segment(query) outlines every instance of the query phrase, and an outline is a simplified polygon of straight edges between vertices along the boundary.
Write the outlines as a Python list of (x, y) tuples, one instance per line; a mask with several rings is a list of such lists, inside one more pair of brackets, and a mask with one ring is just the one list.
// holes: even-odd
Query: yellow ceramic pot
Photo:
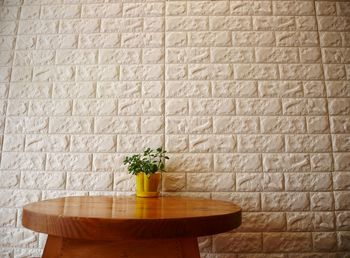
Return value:
[(136, 175), (136, 196), (139, 197), (158, 197), (159, 195), (159, 189), (161, 178), (161, 173), (157, 172), (149, 175), (147, 175), (142, 172)]

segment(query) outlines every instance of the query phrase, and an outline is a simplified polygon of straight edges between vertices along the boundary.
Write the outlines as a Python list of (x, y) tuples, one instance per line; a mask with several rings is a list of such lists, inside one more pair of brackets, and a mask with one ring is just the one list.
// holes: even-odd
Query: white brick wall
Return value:
[(203, 258), (211, 258), (292, 258), (327, 257), (331, 258), (350, 257), (350, 3), (346, 1), (276, 1), (123, 0), (0, 0), (0, 128), (1, 132), (0, 197), (0, 257), (26, 257), (40, 255), (46, 237), (27, 230), (21, 226), (21, 206), (28, 202), (69, 195), (131, 194), (134, 190), (134, 184), (121, 162), (125, 154), (139, 151), (145, 147), (165, 146), (170, 152), (171, 159), (163, 179), (163, 190), (169, 195), (185, 195), (234, 201), (243, 207), (243, 224), (237, 231), (199, 239)]

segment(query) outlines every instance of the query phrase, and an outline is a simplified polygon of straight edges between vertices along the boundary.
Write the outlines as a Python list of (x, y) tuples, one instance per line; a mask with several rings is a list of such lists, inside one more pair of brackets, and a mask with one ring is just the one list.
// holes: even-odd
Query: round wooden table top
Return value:
[(231, 230), (239, 226), (241, 222), (241, 208), (229, 202), (215, 200), (178, 197), (142, 198), (132, 197), (93, 196), (69, 197), (47, 200), (29, 204), (23, 208), (22, 225), (35, 231), (68, 238), (111, 240), (150, 238), (165, 238), (194, 237), (215, 234)]

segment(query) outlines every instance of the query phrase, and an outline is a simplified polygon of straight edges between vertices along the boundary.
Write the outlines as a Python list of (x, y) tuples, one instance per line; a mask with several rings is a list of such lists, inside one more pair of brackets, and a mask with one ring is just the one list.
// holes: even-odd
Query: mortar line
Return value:
[[(318, 0), (313, 0), (314, 9), (315, 13), (316, 24), (318, 43), (318, 45), (321, 57), (322, 72), (324, 80), (324, 88), (326, 95), (325, 94), (326, 109), (328, 121), (328, 125), (331, 148), (331, 162), (332, 162), (330, 171), (331, 175), (331, 189), (333, 201), (332, 204), (333, 222), (335, 226), (334, 231), (337, 236), (336, 221), (335, 201), (334, 186), (334, 182), (333, 178), (334, 174), (334, 157), (333, 140), (331, 128), (331, 122), (329, 110), (329, 104), (327, 87), (326, 82), (325, 72), (323, 60), (323, 55), (321, 45), (320, 37), (320, 33), (318, 23), (318, 17), (316, 7), (316, 1)], [(312, 238), (312, 243), (313, 249), (314, 251), (314, 245), (313, 236)], [(336, 235), (336, 241), (338, 247), (338, 238)]]

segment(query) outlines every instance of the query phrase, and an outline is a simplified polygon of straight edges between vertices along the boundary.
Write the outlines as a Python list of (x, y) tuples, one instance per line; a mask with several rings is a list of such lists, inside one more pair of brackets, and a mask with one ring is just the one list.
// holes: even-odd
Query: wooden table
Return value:
[(23, 226), (38, 232), (47, 233), (48, 237), (43, 254), (43, 258), (59, 257), (63, 258), (94, 257), (101, 257), (134, 258), (138, 257), (149, 258), (199, 258), (197, 237), (219, 233), (231, 230), (239, 226), (241, 222), (241, 209), (233, 203), (213, 200), (175, 197), (148, 198), (95, 196), (97, 197), (69, 197), (42, 201), (26, 205), (23, 209)]

